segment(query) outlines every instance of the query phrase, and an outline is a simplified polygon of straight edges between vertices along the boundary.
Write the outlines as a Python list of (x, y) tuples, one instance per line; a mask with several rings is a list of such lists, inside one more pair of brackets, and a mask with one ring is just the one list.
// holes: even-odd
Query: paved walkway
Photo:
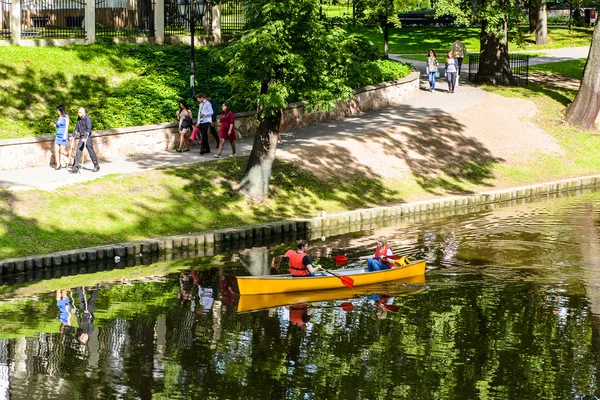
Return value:
[[(450, 113), (479, 104), (488, 96), (486, 92), (461, 79), (455, 94), (448, 94), (447, 83), (443, 77), (437, 84), (436, 90), (433, 94), (427, 90), (429, 85), (425, 71), (425, 62), (404, 59), (391, 54), (392, 58), (408, 62), (421, 72), (420, 91), (416, 97), (404, 105), (389, 107), (339, 121), (332, 121), (301, 128), (281, 134), (286, 143), (281, 151), (297, 147), (310, 146), (324, 138), (333, 138), (359, 134), (405, 123), (410, 120), (419, 120), (443, 113)], [(0, 188), (8, 188), (12, 190), (21, 190), (40, 189), (49, 190), (62, 186), (93, 180), (106, 175), (121, 173), (129, 173), (214, 160), (214, 146), (211, 142), (211, 153), (200, 157), (198, 145), (192, 151), (184, 153), (169, 151), (148, 155), (139, 155), (116, 159), (104, 159), (100, 161), (101, 170), (97, 173), (91, 172), (92, 164), (87, 160), (81, 174), (70, 174), (64, 169), (57, 171), (49, 167), (42, 167), (16, 170), (0, 171)], [(553, 62), (586, 57), (589, 47), (583, 48), (544, 50), (546, 56), (532, 59), (530, 63)], [(237, 141), (238, 155), (250, 155), (253, 138), (245, 138)], [(227, 156), (231, 153), (227, 142), (223, 156)]]

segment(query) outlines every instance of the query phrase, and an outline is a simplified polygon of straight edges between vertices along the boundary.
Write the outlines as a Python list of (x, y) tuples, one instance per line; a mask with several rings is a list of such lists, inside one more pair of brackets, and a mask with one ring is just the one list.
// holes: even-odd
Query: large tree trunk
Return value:
[(510, 84), (512, 77), (510, 68), (507, 39), (507, 23), (504, 24), (504, 38), (500, 38), (492, 33), (486, 32), (487, 23), (482, 23), (480, 38), (480, 59), (479, 68), (475, 80), (476, 82), (497, 85), (505, 85)]
[(529, 20), (529, 33), (535, 33), (536, 31), (537, 24), (538, 18), (538, 14), (539, 0), (531, 0), (526, 4), (528, 5), (529, 15), (528, 14)]
[(259, 110), (259, 125), (255, 134), (252, 150), (246, 168), (244, 177), (240, 183), (240, 192), (244, 194), (251, 202), (262, 202), (268, 195), (269, 185), (272, 172), (272, 167), (275, 157), (276, 148), (281, 116), (280, 112), (273, 116), (269, 117), (261, 116)]
[(536, 38), (536, 45), (543, 45), (548, 43), (547, 28), (547, 7), (546, 0), (538, 0), (537, 9), (537, 19), (535, 28)]
[(597, 130), (597, 126), (595, 125), (595, 121), (600, 111), (600, 24), (596, 24), (593, 35), (589, 55), (587, 60), (579, 90), (574, 100), (568, 107), (566, 111), (566, 122), (572, 125), (579, 125), (581, 128), (589, 130)]

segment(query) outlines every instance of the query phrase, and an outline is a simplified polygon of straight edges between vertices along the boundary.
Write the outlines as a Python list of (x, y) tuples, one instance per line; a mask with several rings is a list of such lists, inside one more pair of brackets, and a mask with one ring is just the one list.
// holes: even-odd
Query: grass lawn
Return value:
[(531, 66), (529, 69), (530, 72), (535, 73), (546, 73), (553, 74), (562, 75), (577, 79), (581, 79), (583, 74), (583, 70), (584, 70), (587, 59), (578, 59), (576, 60), (571, 60), (552, 63), (542, 64)]
[[(389, 53), (397, 54), (427, 55), (428, 49), (434, 49), (439, 55), (449, 51), (456, 36), (460, 36), (468, 52), (479, 52), (480, 45), (479, 40), (480, 28), (395, 28), (390, 30), (389, 43)], [(542, 46), (535, 46), (535, 36), (526, 32), (526, 29), (522, 29), (523, 35), (523, 41), (519, 44), (512, 37), (509, 46), (512, 51), (523, 50), (534, 52), (545, 49), (569, 47), (590, 46), (593, 29), (584, 28), (574, 28), (570, 34), (567, 28), (548, 28), (549, 44)], [(365, 28), (347, 27), (347, 31), (356, 33), (367, 38), (375, 44), (378, 48), (383, 49), (383, 35), (378, 28)]]

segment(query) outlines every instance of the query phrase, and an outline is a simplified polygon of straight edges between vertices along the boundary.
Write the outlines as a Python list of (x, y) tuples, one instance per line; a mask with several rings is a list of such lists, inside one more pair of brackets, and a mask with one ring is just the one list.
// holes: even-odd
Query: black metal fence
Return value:
[(154, 36), (155, 32), (154, 15), (154, 0), (95, 0), (96, 37), (100, 38), (149, 37)]
[(21, 3), (21, 38), (51, 38), (55, 39), (64, 38), (85, 38), (85, 0), (55, 0), (51, 1), (43, 0), (23, 0)]
[(230, 35), (239, 33), (243, 30), (245, 23), (245, 16), (244, 7), (241, 0), (228, 0), (221, 3), (221, 32), (225, 35)]
[[(189, 24), (191, 8), (188, 8), (188, 14), (186, 18), (183, 18), (179, 13), (177, 2), (177, 0), (165, 0), (165, 35), (172, 36), (185, 36), (190, 34), (190, 22)], [(201, 19), (197, 19), (195, 23), (196, 35), (210, 34), (212, 31), (212, 11), (209, 3), (205, 9), (205, 14)]]
[(485, 83), (500, 84), (514, 86), (524, 86), (528, 85), (528, 77), (529, 55), (509, 54), (509, 74), (498, 74), (491, 76), (486, 76), (480, 73), (479, 74), (480, 54), (469, 54), (469, 80), (474, 82)]
[(11, 0), (1, 0), (0, 5), (0, 40), (6, 39), (10, 39), (11, 32), (10, 31), (10, 16)]

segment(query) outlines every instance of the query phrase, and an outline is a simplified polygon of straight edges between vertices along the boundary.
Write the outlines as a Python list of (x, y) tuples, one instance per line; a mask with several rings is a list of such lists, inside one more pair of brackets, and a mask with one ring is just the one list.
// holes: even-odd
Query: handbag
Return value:
[(195, 140), (200, 140), (200, 128), (196, 124), (193, 128), (190, 138), (190, 140), (194, 141)]
[(438, 78), (440, 78), (440, 72), (438, 71), (435, 72), (435, 77)]

